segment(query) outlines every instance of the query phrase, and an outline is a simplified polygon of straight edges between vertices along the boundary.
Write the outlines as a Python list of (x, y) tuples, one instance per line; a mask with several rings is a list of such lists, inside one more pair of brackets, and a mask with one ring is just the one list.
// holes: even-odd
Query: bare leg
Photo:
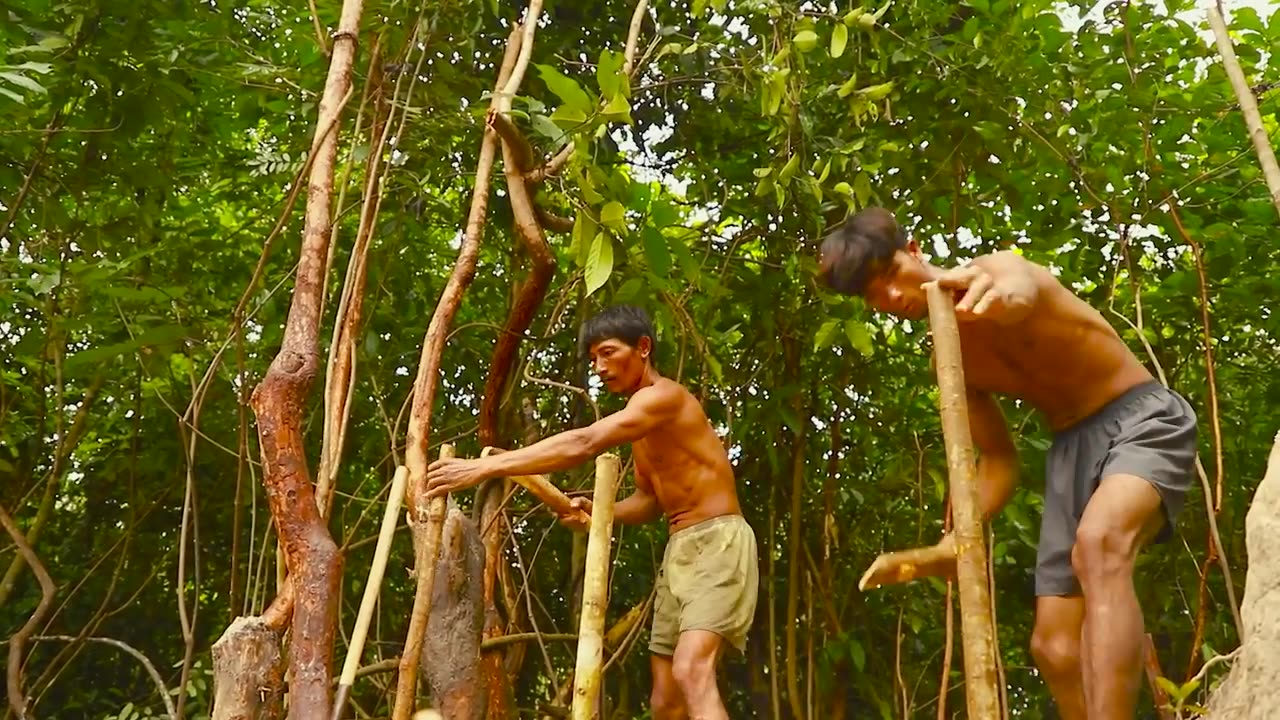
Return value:
[(690, 720), (730, 720), (718, 691), (716, 669), (722, 646), (722, 638), (718, 634), (703, 630), (688, 630), (680, 634), (673, 660), (673, 672), (688, 710)]
[(671, 656), (651, 654), (651, 668), (653, 679), (653, 685), (650, 700), (654, 720), (687, 720), (688, 716), (680, 690), (674, 678), (672, 669), (673, 663)]
[(1035, 627), (1032, 634), (1031, 651), (1037, 667), (1049, 688), (1062, 720), (1087, 720), (1083, 681), (1081, 649), (1082, 628), (1085, 614), (1085, 602), (1081, 596), (1041, 596), (1036, 599)]
[(1132, 720), (1135, 714), (1142, 669), (1143, 619), (1133, 584), (1134, 565), (1139, 550), (1154, 537), (1163, 522), (1160, 497), (1154, 488), (1142, 478), (1130, 475), (1110, 475), (1105, 477), (1087, 505), (1079, 526), (1072, 554), (1072, 564), (1083, 590), (1085, 609), (1083, 633), (1084, 685), (1090, 720)]

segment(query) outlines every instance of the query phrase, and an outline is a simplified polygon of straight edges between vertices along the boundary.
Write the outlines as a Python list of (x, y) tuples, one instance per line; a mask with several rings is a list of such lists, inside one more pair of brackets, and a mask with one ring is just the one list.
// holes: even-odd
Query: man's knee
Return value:
[(650, 697), (650, 704), (655, 718), (678, 717), (684, 705), (679, 689), (672, 684), (655, 682)]
[(1138, 548), (1138, 533), (1097, 524), (1082, 523), (1078, 529), (1071, 555), (1072, 567), (1082, 586), (1086, 587), (1094, 581), (1114, 578), (1118, 576), (1129, 577), (1132, 572)]
[(1037, 667), (1045, 675), (1051, 678), (1060, 678), (1079, 675), (1081, 671), (1080, 640), (1079, 635), (1037, 626), (1033, 631), (1031, 639), (1031, 652)]
[(716, 659), (714, 654), (700, 653), (696, 654), (692, 653), (678, 654), (673, 661), (673, 674), (682, 693), (686, 697), (699, 697), (716, 684)]

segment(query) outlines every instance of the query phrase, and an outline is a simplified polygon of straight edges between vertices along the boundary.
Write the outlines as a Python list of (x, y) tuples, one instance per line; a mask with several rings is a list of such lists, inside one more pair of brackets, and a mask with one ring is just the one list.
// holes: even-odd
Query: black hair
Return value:
[(820, 252), (821, 276), (824, 283), (837, 292), (852, 295), (860, 295), (865, 291), (868, 281), (890, 261), (898, 250), (906, 249), (907, 239), (905, 232), (890, 212), (881, 207), (870, 207), (859, 212), (837, 227), (823, 239)]
[(592, 345), (607, 339), (618, 339), (633, 347), (637, 347), (642, 337), (649, 337), (652, 345), (652, 351), (656, 354), (656, 334), (651, 319), (643, 309), (637, 306), (624, 304), (608, 307), (586, 320), (581, 327), (579, 337), (579, 351), (583, 358), (587, 356)]

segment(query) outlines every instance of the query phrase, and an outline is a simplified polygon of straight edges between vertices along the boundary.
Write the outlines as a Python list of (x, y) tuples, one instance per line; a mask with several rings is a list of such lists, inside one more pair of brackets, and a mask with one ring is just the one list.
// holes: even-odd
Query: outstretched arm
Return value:
[(431, 463), (427, 472), (428, 498), (471, 487), (490, 478), (523, 475), (543, 474), (567, 469), (584, 463), (610, 448), (640, 439), (660, 425), (671, 420), (679, 408), (679, 395), (670, 388), (652, 386), (642, 389), (633, 395), (624, 409), (586, 427), (556, 434), (527, 447), (478, 459), (442, 459)]

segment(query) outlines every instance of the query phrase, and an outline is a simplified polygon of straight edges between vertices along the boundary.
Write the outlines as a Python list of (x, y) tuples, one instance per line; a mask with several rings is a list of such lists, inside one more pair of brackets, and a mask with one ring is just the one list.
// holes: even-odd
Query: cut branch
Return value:
[(593, 504), (593, 522), (589, 532), (582, 609), (579, 631), (572, 712), (572, 720), (590, 720), (598, 717), (597, 706), (600, 690), (603, 658), (605, 613), (608, 605), (609, 568), (614, 506), (621, 463), (616, 455), (606, 453), (596, 458), (596, 474)]
[(935, 283), (925, 284), (935, 353), (944, 439), (947, 450), (951, 496), (956, 528), (954, 532), (961, 608), (961, 624), (968, 716), (972, 718), (996, 718), (1000, 712), (995, 670), (996, 655), (987, 568), (985, 540), (979, 502), (974, 453), (968, 420), (964, 374), (959, 334), (952, 294)]

